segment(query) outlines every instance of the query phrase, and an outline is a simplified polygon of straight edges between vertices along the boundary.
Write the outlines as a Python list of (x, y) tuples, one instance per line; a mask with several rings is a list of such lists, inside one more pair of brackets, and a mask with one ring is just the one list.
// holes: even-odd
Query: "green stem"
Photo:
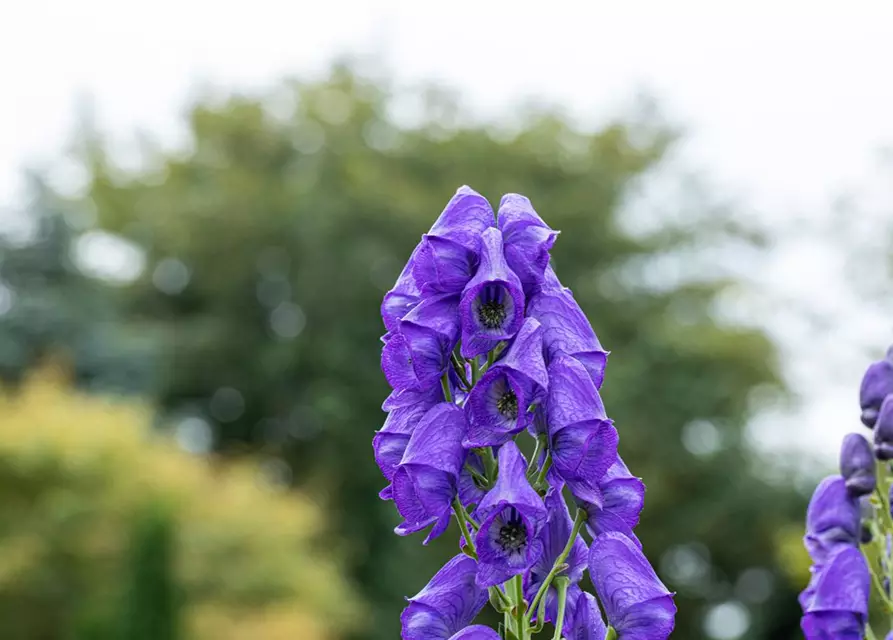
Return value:
[(444, 396), (445, 400), (450, 403), (453, 403), (453, 399), (450, 387), (448, 378), (448, 374), (444, 374), (441, 378), (441, 383)]
[(480, 378), (481, 372), (477, 361), (477, 357), (473, 357), (475, 358), (470, 359), (472, 378), (471, 382), (473, 387), (477, 383)]
[(556, 559), (551, 570), (542, 583), (530, 605), (530, 611), (534, 611), (541, 600), (545, 600), (545, 595), (553, 579), (566, 567), (564, 563), (568, 556), (586, 519), (587, 514), (584, 510), (578, 508), (576, 514), (571, 533), (567, 543), (561, 553)]
[(487, 480), (490, 485), (496, 480), (497, 468), (497, 463), (491, 447), (487, 446), (475, 450), (481, 458), (485, 468)]
[(557, 615), (555, 623), (555, 632), (552, 640), (561, 640), (566, 606), (566, 596), (569, 583), (568, 578), (563, 576), (556, 579), (556, 586), (558, 594), (558, 604)]
[(474, 541), (472, 535), (469, 531), (468, 525), (470, 519), (461, 503), (460, 499), (457, 495), (453, 500), (453, 510), (461, 529), (462, 536), (465, 538), (467, 547), (472, 558), (477, 559), (477, 554)]
[(612, 627), (609, 626), (607, 632), (606, 639), (604, 640), (615, 640), (617, 639), (617, 635), (616, 630)]
[(538, 459), (543, 449), (546, 445), (546, 436), (541, 435), (536, 438), (535, 449), (531, 458), (526, 472), (528, 476), (534, 473), (537, 466)]
[(490, 603), (497, 611), (503, 613), (510, 610), (512, 607), (512, 602), (503, 592), (498, 586), (493, 586), (489, 588)]
[(866, 625), (866, 640), (877, 640), (877, 638), (872, 629), (870, 625)]
[(471, 385), (468, 380), (466, 374), (465, 368), (460, 361), (458, 357), (454, 351), (451, 355), (451, 360), (453, 367), (466, 389), (466, 391), (470, 391)]
[(546, 475), (552, 464), (552, 459), (551, 452), (548, 452), (542, 467), (534, 482), (534, 487), (539, 488), (545, 483)]
[(467, 463), (466, 462), (465, 467), (475, 480), (476, 480), (482, 485), (481, 488), (488, 489), (490, 485), (489, 481), (486, 476), (477, 471), (471, 464)]
[(526, 609), (524, 605), (523, 590), (523, 577), (519, 574), (512, 579), (514, 594), (514, 599), (515, 605), (514, 612), (517, 635), (520, 640), (528, 640), (529, 635), (528, 630), (528, 623), (526, 613)]

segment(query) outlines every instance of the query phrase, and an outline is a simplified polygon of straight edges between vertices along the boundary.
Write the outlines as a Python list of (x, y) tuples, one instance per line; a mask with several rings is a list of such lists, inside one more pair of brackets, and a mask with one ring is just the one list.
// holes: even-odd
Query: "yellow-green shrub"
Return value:
[(131, 403), (76, 394), (46, 369), (13, 394), (0, 395), (0, 637), (11, 640), (100, 637), (77, 629), (97, 628), (97, 621), (113, 619), (120, 600), (130, 525), (138, 515), (157, 503), (173, 518), (176, 542), (175, 580), (182, 599), (184, 638), (200, 640), (261, 640), (333, 638), (352, 625), (358, 607), (338, 568), (331, 544), (321, 544), (322, 510), (309, 498), (268, 488), (250, 463), (235, 464), (184, 454), (168, 439), (150, 430), (151, 409)]

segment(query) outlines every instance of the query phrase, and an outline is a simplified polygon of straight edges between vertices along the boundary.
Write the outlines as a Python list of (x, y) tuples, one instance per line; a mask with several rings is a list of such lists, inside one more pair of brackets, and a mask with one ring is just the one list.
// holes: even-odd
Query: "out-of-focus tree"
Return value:
[[(678, 638), (704, 638), (703, 619), (711, 606), (732, 600), (752, 609), (747, 638), (791, 638), (798, 626), (795, 590), (775, 564), (775, 531), (801, 517), (802, 501), (791, 489), (770, 484), (754, 468), (742, 436), (757, 391), (783, 392), (771, 343), (760, 331), (721, 323), (715, 314), (718, 298), (735, 283), (714, 277), (722, 261), (701, 250), (751, 242), (732, 213), (685, 202), (692, 210), (673, 211), (675, 222), (637, 231), (626, 217), (631, 194), (664, 160), (676, 137), (657, 117), (611, 122), (598, 131), (582, 131), (557, 112), (534, 111), (508, 128), (479, 125), (441, 91), (421, 91), (416, 126), (391, 118), (396, 101), (380, 84), (363, 80), (340, 66), (324, 82), (287, 82), (269, 96), (201, 100), (188, 112), (189, 148), (148, 153), (143, 170), (126, 172), (102, 151), (102, 140), (91, 140), (85, 160), (90, 176), (88, 195), (100, 227), (144, 248), (148, 268), (126, 291), (128, 315), (163, 336), (164, 363), (153, 396), (169, 415), (213, 425), (215, 448), (222, 453), (258, 450), (280, 476), (309, 484), (335, 508), (330, 526), (350, 547), (352, 576), (360, 584), (373, 612), (359, 635), (371, 639), (396, 637), (402, 596), (416, 592), (436, 569), (431, 553), (420, 553), (418, 539), (399, 539), (390, 532), (397, 520), (392, 507), (375, 497), (384, 482), (372, 461), (370, 438), (383, 419), (379, 406), (388, 392), (379, 371), (379, 304), (412, 249), (458, 186), (468, 183), (496, 203), (503, 192), (522, 192), (561, 234), (553, 254), (560, 277), (574, 292), (611, 354), (604, 391), (605, 402), (620, 431), (622, 453), (649, 486), (640, 532), (652, 559), (679, 595)], [(671, 277), (677, 264), (700, 265), (690, 277)], [(456, 551), (443, 544), (441, 561)]]
[(4, 640), (106, 640), (172, 638), (179, 610), (184, 639), (230, 640), (249, 638), (336, 638), (357, 622), (358, 605), (329, 546), (321, 544), (321, 509), (305, 497), (271, 487), (246, 460), (238, 465), (197, 459), (151, 429), (151, 413), (148, 408), (67, 391), (56, 369), (49, 368), (25, 381), (17, 393), (0, 395), (0, 627)]

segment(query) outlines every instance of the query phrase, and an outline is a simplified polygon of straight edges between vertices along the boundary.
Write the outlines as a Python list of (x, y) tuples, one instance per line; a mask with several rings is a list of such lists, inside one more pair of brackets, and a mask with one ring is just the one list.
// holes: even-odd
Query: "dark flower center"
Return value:
[(518, 411), (518, 405), (515, 393), (509, 389), (500, 397), (496, 404), (497, 410), (504, 416), (513, 420), (517, 419)]
[(527, 541), (527, 533), (525, 528), (521, 522), (513, 520), (505, 524), (500, 528), (498, 541), (503, 550), (508, 551), (516, 551), (524, 547)]
[(492, 300), (481, 304), (478, 309), (478, 317), (480, 322), (487, 328), (492, 329), (496, 329), (501, 327), (506, 318), (507, 314), (505, 307), (500, 301)]

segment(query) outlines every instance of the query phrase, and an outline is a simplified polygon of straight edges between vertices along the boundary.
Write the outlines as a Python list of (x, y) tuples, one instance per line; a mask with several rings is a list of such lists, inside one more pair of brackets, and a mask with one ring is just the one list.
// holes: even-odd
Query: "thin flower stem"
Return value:
[(474, 468), (471, 464), (467, 463), (466, 462), (465, 467), (475, 480), (482, 484), (482, 488), (486, 489), (489, 488), (490, 484), (488, 479)]
[(605, 640), (617, 640), (617, 633), (615, 629), (613, 627), (609, 626), (607, 632)]
[(491, 447), (485, 446), (476, 450), (482, 459), (485, 468), (487, 480), (491, 485), (496, 480), (497, 466), (496, 458), (495, 458)]
[(535, 448), (526, 472), (528, 476), (529, 476), (535, 472), (537, 465), (537, 461), (542, 451), (546, 444), (545, 440), (547, 439), (542, 435), (536, 438), (536, 443)]
[(493, 586), (488, 589), (491, 605), (499, 612), (503, 612), (510, 610), (512, 606), (512, 602), (498, 586)]
[(453, 367), (466, 389), (466, 391), (470, 391), (472, 385), (470, 383), (466, 375), (465, 367), (461, 363), (454, 351), (451, 355), (451, 360)]
[(441, 383), (444, 397), (447, 402), (452, 403), (453, 401), (452, 393), (451, 392), (447, 372), (441, 378)]
[(471, 372), (472, 376), (471, 383), (473, 387), (476, 384), (480, 378), (481, 372), (477, 360), (477, 356), (469, 360), (471, 367)]
[(569, 581), (566, 577), (560, 577), (556, 579), (556, 586), (558, 594), (558, 604), (557, 615), (555, 623), (555, 632), (552, 640), (561, 640), (566, 606), (566, 598)]
[(488, 354), (487, 363), (487, 371), (492, 366), (496, 356), (495, 350), (491, 350)]
[(545, 600), (545, 595), (552, 581), (560, 572), (566, 568), (564, 563), (568, 556), (586, 519), (586, 511), (578, 508), (576, 514), (572, 530), (566, 545), (555, 561), (552, 568), (540, 587), (530, 605), (530, 612), (534, 611), (541, 600)]
[(466, 545), (472, 554), (475, 554), (472, 556), (476, 561), (477, 555), (474, 541), (469, 529), (469, 518), (458, 496), (455, 496), (453, 500), (453, 510), (461, 530), (462, 535), (466, 541)]
[(523, 577), (519, 574), (512, 579), (514, 594), (515, 607), (514, 611), (516, 628), (519, 640), (528, 640), (529, 636), (528, 629), (528, 623), (523, 595)]
[(866, 625), (866, 640), (877, 640), (877, 638), (872, 629), (870, 625)]
[(552, 464), (552, 459), (551, 452), (548, 452), (542, 467), (534, 483), (534, 487), (537, 488), (541, 487), (545, 481), (546, 475)]

